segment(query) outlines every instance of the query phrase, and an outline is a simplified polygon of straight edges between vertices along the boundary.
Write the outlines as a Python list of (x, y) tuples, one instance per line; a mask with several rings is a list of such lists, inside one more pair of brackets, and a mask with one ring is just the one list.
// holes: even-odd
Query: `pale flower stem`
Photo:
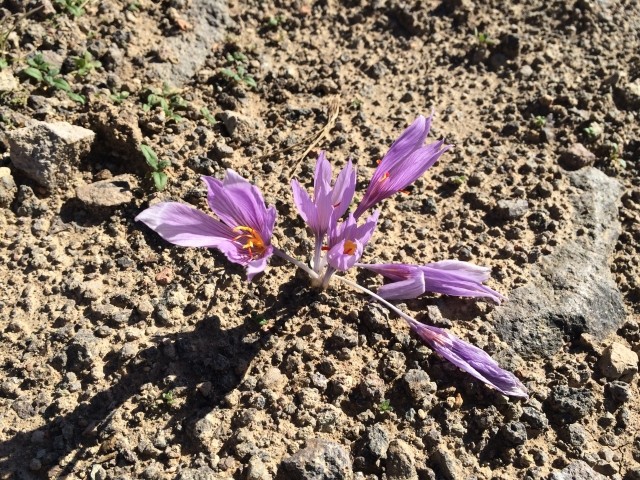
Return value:
[(313, 268), (315, 272), (319, 275), (322, 267), (321, 263), (322, 255), (322, 237), (316, 237), (315, 242), (314, 258), (313, 263)]
[(290, 256), (284, 252), (273, 246), (273, 253), (278, 256), (293, 264), (304, 271), (313, 279), (318, 279), (319, 275), (309, 267), (300, 261)]
[(344, 277), (340, 276), (336, 276), (335, 278), (344, 283), (355, 289), (360, 291), (368, 295), (384, 305), (391, 310), (397, 314), (402, 318), (410, 325), (414, 325), (420, 323), (416, 320), (408, 315), (398, 308), (370, 290)]
[(321, 286), (323, 290), (328, 288), (329, 283), (331, 278), (335, 272), (336, 271), (333, 267), (329, 266), (327, 266), (327, 268), (324, 274), (324, 275)]

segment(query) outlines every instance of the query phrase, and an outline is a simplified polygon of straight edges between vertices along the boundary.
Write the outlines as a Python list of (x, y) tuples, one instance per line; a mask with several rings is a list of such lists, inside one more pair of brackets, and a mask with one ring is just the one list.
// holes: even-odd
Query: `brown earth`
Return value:
[[(640, 478), (638, 375), (640, 291), (640, 9), (636, 2), (598, 1), (469, 2), (465, 0), (417, 1), (224, 2), (215, 0), (89, 1), (76, 18), (60, 2), (5, 0), (1, 9), (0, 46), (8, 65), (0, 71), (0, 205), (0, 327), (0, 478), (178, 478), (189, 479), (384, 478), (391, 479)], [(149, 204), (171, 199), (207, 209), (201, 174), (220, 176), (230, 167), (259, 186), (279, 213), (274, 243), (294, 256), (307, 261), (313, 245), (293, 206), (288, 184), (293, 176), (311, 188), (316, 153), (323, 148), (335, 167), (352, 158), (358, 167), (359, 195), (388, 146), (417, 115), (436, 111), (431, 139), (444, 138), (456, 146), (408, 190), (385, 203), (379, 225), (363, 259), (419, 263), (454, 258), (492, 267), (491, 287), (515, 300), (505, 305), (431, 295), (402, 305), (413, 316), (446, 328), (486, 350), (523, 380), (532, 395), (527, 402), (505, 398), (445, 362), (411, 335), (401, 320), (338, 283), (323, 293), (312, 289), (305, 275), (274, 258), (264, 275), (248, 285), (243, 270), (213, 250), (175, 248), (132, 219)], [(579, 330), (558, 312), (553, 349), (544, 332), (531, 344), (505, 333), (501, 312), (517, 306), (525, 330), (539, 303), (518, 303), (520, 288), (533, 288), (549, 270), (552, 310), (571, 295), (555, 274), (560, 251), (573, 242), (599, 238), (600, 225), (614, 236), (603, 244), (603, 270), (574, 265), (570, 281), (598, 287), (613, 279), (608, 295), (622, 300), (624, 312), (602, 313), (589, 288)], [(9, 138), (35, 121), (65, 121), (96, 133), (90, 152), (47, 189), (16, 166)], [(63, 91), (25, 75), (27, 60), (39, 52), (86, 101), (82, 105)], [(139, 145), (148, 144), (169, 164), (167, 189), (156, 193)], [(85, 185), (118, 177), (128, 190), (122, 200), (80, 194)], [(573, 201), (583, 193), (575, 176), (584, 174), (605, 182), (589, 206)], [(72, 59), (88, 52), (102, 64), (81, 77)], [(164, 82), (169, 109), (143, 108), (151, 92), (161, 95)], [(295, 473), (315, 461), (324, 474)], [(370, 287), (379, 281), (366, 273), (352, 276)], [(614, 208), (613, 216), (596, 216), (607, 199)], [(518, 198), (526, 201), (521, 213), (508, 210)], [(202, 106), (219, 120), (212, 124)]]

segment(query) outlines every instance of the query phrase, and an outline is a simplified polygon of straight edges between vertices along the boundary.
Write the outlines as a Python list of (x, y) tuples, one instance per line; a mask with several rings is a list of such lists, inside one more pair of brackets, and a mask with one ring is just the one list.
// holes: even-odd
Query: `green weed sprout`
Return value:
[(65, 92), (70, 99), (84, 105), (85, 101), (85, 97), (72, 91), (72, 89), (68, 82), (59, 74), (59, 69), (54, 67), (44, 60), (43, 56), (40, 53), (28, 59), (27, 60), (28, 67), (22, 70), (23, 74), (50, 88), (58, 89)]
[(474, 29), (474, 35), (477, 41), (480, 45), (487, 46), (493, 45), (495, 42), (488, 34), (484, 32), (480, 32), (476, 29)]
[(272, 16), (267, 19), (266, 24), (269, 27), (276, 28), (283, 23), (286, 19), (287, 18), (283, 15), (275, 15), (277, 16)]
[(159, 160), (157, 155), (149, 145), (141, 144), (140, 149), (147, 163), (152, 169), (150, 175), (157, 191), (162, 191), (166, 186), (168, 177), (164, 171), (170, 164), (168, 161)]
[(111, 94), (109, 96), (112, 101), (117, 105), (120, 105), (125, 100), (129, 97), (130, 93), (127, 91), (117, 91), (113, 90)]
[(234, 52), (233, 54), (227, 53), (226, 58), (230, 66), (227, 68), (220, 69), (220, 73), (226, 77), (231, 79), (239, 84), (244, 84), (250, 88), (257, 88), (257, 83), (253, 77), (247, 73), (248, 58), (241, 52)]
[(100, 61), (94, 59), (91, 53), (87, 51), (85, 51), (82, 56), (72, 57), (72, 59), (76, 68), (75, 73), (78, 75), (83, 77), (86, 76), (94, 70), (101, 67), (102, 65)]
[(393, 411), (393, 407), (391, 405), (390, 400), (386, 399), (383, 399), (381, 403), (379, 405), (379, 411), (383, 413), (385, 412), (389, 412)]
[(546, 118), (547, 117), (539, 115), (541, 116), (536, 116), (532, 119), (532, 123), (535, 128), (540, 129), (544, 128), (546, 124)]
[(202, 107), (200, 110), (201, 115), (212, 125), (214, 126), (218, 123), (217, 121), (208, 109), (207, 107)]
[(82, 16), (85, 12), (83, 7), (87, 4), (89, 0), (55, 0), (57, 4), (65, 10), (75, 18)]
[(160, 107), (163, 111), (166, 117), (175, 121), (178, 122), (182, 120), (182, 116), (175, 111), (188, 108), (188, 102), (182, 98), (177, 90), (174, 90), (165, 83), (163, 86), (162, 91), (153, 91), (147, 96), (147, 100), (145, 104), (143, 104), (143, 110), (147, 112), (156, 107)]

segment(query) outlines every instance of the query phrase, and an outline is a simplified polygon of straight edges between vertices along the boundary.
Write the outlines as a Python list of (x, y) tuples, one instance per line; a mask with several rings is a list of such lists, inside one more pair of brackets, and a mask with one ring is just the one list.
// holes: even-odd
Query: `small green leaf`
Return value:
[(248, 86), (252, 88), (257, 88), (257, 83), (253, 77), (249, 75), (246, 75), (243, 79), (244, 83)]
[(151, 173), (156, 189), (159, 191), (163, 191), (166, 186), (168, 177), (167, 176), (164, 172), (160, 172), (156, 171)]
[(83, 95), (72, 92), (67, 92), (67, 96), (72, 100), (79, 103), (84, 105), (86, 101), (85, 97)]
[(148, 164), (154, 171), (158, 171), (158, 158), (156, 154), (150, 146), (143, 144), (140, 146), (140, 150), (145, 158), (145, 159)]
[(218, 123), (214, 116), (211, 114), (207, 107), (202, 107), (200, 110), (201, 115), (212, 125), (216, 125)]
[(70, 92), (71, 88), (67, 81), (62, 78), (58, 77), (54, 77), (51, 81), (52, 86), (56, 87), (57, 88), (66, 92)]
[(38, 69), (34, 67), (28, 67), (21, 71), (26, 75), (29, 76), (39, 81), (43, 81), (43, 77), (42, 72)]

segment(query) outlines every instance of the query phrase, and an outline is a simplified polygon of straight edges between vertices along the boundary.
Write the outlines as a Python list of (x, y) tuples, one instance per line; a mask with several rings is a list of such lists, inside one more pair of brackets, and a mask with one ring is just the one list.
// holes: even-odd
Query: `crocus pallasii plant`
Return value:
[[(314, 254), (309, 265), (276, 248), (271, 242), (277, 214), (273, 206), (267, 207), (259, 189), (229, 169), (222, 181), (204, 175), (203, 179), (208, 189), (208, 203), (217, 219), (190, 206), (173, 202), (159, 203), (145, 210), (136, 217), (167, 241), (179, 246), (217, 248), (229, 261), (245, 266), (248, 280), (265, 269), (271, 256), (276, 255), (307, 272), (314, 286), (326, 289), (332, 278), (370, 296), (403, 318), (414, 333), (441, 356), (469, 374), (505, 395), (527, 398), (527, 389), (513, 373), (503, 369), (486, 352), (458, 338), (446, 330), (421, 323), (395, 306), (390, 301), (415, 298), (427, 292), (456, 296), (487, 298), (499, 304), (505, 297), (485, 285), (490, 273), (489, 269), (461, 261), (447, 260), (420, 265), (398, 264), (369, 264), (360, 262), (367, 244), (373, 236), (380, 212), (372, 209), (382, 201), (405, 189), (433, 165), (451, 146), (439, 141), (425, 145), (434, 115), (427, 118), (420, 116), (402, 133), (379, 163), (360, 202), (353, 211), (349, 211), (356, 189), (356, 169), (349, 160), (332, 183), (332, 170), (324, 152), (320, 152), (316, 163), (312, 197), (295, 178), (291, 183), (294, 201), (299, 213), (314, 236), (315, 244)], [(363, 268), (385, 277), (389, 281), (374, 292), (339, 274), (353, 268)]]

